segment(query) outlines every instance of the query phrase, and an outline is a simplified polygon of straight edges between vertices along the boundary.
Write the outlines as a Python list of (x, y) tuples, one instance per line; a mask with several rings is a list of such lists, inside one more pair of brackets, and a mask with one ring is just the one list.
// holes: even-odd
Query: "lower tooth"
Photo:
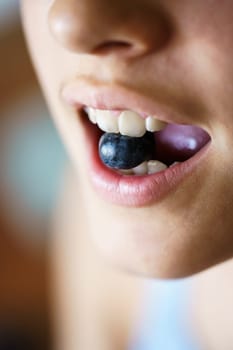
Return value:
[(175, 162), (171, 164), (170, 167), (172, 167), (180, 163), (181, 162)]
[(164, 170), (168, 167), (163, 163), (162, 162), (155, 160), (150, 160), (152, 161), (148, 161), (148, 174), (153, 174), (160, 171)]
[(133, 175), (133, 169), (119, 169), (119, 173), (123, 175)]
[[(138, 166), (134, 168), (125, 170), (124, 169), (120, 169), (119, 172), (124, 175), (138, 175), (140, 176), (153, 174), (164, 170), (167, 169), (167, 166), (163, 163), (157, 160), (149, 160), (151, 161), (146, 161), (142, 163)], [(176, 162), (176, 164), (178, 163), (180, 162)]]
[(143, 175), (147, 174), (148, 169), (147, 162), (144, 162), (142, 163), (136, 167), (132, 169), (135, 176), (136, 175)]

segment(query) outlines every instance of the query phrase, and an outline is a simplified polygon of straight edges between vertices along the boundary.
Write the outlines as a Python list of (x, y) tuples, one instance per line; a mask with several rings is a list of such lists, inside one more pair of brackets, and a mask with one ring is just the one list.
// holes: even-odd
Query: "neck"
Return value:
[(194, 277), (193, 281), (192, 298), (193, 302), (192, 309), (194, 324), (194, 328), (197, 333), (197, 337), (203, 345), (203, 349), (219, 350), (220, 349), (233, 349), (233, 334), (232, 330), (233, 318), (233, 277), (233, 260), (228, 261), (218, 265)]

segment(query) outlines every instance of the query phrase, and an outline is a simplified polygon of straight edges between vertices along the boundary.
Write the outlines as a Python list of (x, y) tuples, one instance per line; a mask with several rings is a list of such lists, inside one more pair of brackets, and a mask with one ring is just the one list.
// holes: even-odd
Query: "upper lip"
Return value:
[(96, 109), (113, 110), (133, 110), (144, 117), (151, 115), (156, 116), (158, 119), (168, 123), (187, 124), (192, 124), (192, 122), (187, 122), (187, 116), (184, 116), (175, 109), (167, 105), (162, 104), (158, 102), (152, 97), (145, 96), (132, 89), (116, 84), (107, 84), (80, 79), (80, 80), (71, 81), (63, 86), (61, 90), (61, 97), (66, 103), (80, 110), (85, 107), (91, 107)]

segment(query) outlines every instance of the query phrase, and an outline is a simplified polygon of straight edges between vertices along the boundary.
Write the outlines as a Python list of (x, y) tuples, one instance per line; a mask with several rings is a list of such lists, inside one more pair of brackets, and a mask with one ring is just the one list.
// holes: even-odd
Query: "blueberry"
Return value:
[(155, 151), (155, 146), (154, 135), (148, 131), (143, 137), (131, 137), (113, 133), (106, 133), (101, 136), (99, 143), (99, 155), (103, 163), (107, 166), (111, 168), (118, 169), (130, 169), (135, 167), (147, 160), (152, 159)]

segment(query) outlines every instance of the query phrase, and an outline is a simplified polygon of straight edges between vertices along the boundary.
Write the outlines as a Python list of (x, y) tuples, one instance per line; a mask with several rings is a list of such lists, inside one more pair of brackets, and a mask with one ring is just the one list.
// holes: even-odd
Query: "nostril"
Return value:
[(122, 41), (117, 41), (106, 41), (95, 47), (92, 52), (95, 54), (104, 54), (111, 53), (111, 51), (131, 51), (133, 46), (131, 43), (126, 42)]

